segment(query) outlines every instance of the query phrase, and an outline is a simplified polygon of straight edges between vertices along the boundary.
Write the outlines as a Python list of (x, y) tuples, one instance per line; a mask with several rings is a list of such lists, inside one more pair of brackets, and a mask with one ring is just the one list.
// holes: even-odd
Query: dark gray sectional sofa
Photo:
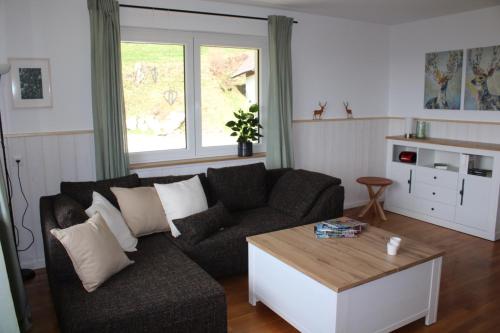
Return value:
[[(193, 176), (171, 176), (147, 178), (139, 178), (136, 174), (115, 179), (95, 182), (62, 182), (60, 195), (41, 197), (40, 208), (47, 272), (60, 327), (63, 332), (227, 332), (225, 292), (215, 278), (247, 272), (247, 236), (288, 228), (343, 215), (344, 190), (337, 178), (302, 170), (281, 169), (267, 170), (261, 164), (207, 170), (207, 175), (199, 174), (210, 206), (220, 199), (231, 212), (235, 225), (220, 231), (194, 245), (184, 240), (165, 233), (141, 237), (137, 247), (139, 251), (127, 254), (135, 263), (112, 277), (91, 294), (84, 290), (63, 247), (50, 233), (51, 228), (62, 228), (85, 221), (83, 210), (91, 204), (93, 191), (99, 192), (118, 207), (116, 199), (110, 190), (110, 186), (125, 187), (151, 186), (155, 183), (170, 183), (188, 179)], [(264, 177), (263, 188), (256, 188), (249, 183), (248, 174)]]

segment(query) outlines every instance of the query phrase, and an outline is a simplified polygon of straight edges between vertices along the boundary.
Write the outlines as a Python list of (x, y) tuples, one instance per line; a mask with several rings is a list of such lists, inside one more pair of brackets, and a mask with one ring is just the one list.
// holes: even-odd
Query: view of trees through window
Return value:
[[(185, 64), (185, 45), (122, 42), (122, 65), (129, 152), (138, 152), (177, 149), (184, 149), (187, 145), (187, 136), (195, 133), (187, 133), (186, 120), (186, 91), (185, 68), (194, 64)], [(218, 47), (214, 46), (201, 46), (199, 50), (200, 54), (200, 73), (193, 73), (200, 81), (201, 125), (202, 138), (195, 138), (201, 141), (203, 146), (218, 146), (235, 144), (235, 138), (229, 136), (230, 130), (223, 125), (233, 118), (233, 113), (240, 108), (247, 109), (251, 104), (258, 103), (258, 49)]]
[(230, 136), (231, 130), (225, 126), (226, 122), (234, 118), (233, 113), (240, 108), (247, 110), (249, 106), (258, 102), (258, 50), (254, 49), (219, 47), (211, 46), (202, 46), (200, 59), (201, 65), (201, 88), (202, 142), (203, 146), (215, 146), (235, 144), (235, 138)]

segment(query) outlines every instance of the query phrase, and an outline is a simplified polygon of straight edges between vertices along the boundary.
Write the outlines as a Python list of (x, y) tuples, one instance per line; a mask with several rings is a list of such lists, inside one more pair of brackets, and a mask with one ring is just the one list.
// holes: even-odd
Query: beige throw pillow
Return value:
[(84, 287), (89, 293), (95, 290), (110, 277), (129, 265), (133, 263), (126, 255), (115, 237), (110, 230), (100, 214), (97, 213), (84, 223), (76, 225), (63, 229), (52, 229), (51, 232), (62, 244), (65, 248), (73, 264), (74, 268)]
[(160, 232), (165, 232), (170, 230), (165, 213), (158, 195), (154, 187), (147, 187), (125, 188), (112, 187), (111, 190), (116, 197), (119, 204), (122, 215), (133, 235), (137, 237)]

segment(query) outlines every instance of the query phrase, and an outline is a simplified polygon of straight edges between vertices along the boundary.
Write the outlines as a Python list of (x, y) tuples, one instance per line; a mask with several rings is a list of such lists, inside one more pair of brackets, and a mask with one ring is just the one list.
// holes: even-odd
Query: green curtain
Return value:
[(294, 167), (292, 132), (293, 102), (292, 93), (292, 73), (291, 42), (292, 36), (293, 18), (281, 16), (268, 16), (268, 23), (269, 55), (269, 67), (270, 71), (269, 84), (269, 95), (267, 121), (267, 168)]
[[(20, 331), (25, 332), (31, 327), (31, 313), (23, 283), (13, 233), (8, 206), (6, 185), (4, 176), (3, 164), (0, 164), (0, 241), (4, 257), (10, 287)], [(1, 303), (4, 301), (0, 299)]]
[(88, 6), (90, 18), (91, 40), (92, 99), (97, 180), (123, 176), (128, 174), (129, 163), (128, 158), (124, 102), (122, 80), (121, 63), (119, 5), (116, 0), (88, 0)]

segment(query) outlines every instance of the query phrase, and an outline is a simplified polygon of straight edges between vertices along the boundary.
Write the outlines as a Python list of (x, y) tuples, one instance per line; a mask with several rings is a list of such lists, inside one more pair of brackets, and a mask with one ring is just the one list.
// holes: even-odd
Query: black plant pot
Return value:
[(252, 142), (238, 142), (238, 156), (241, 157), (245, 157), (252, 156), (253, 154), (253, 146)]

